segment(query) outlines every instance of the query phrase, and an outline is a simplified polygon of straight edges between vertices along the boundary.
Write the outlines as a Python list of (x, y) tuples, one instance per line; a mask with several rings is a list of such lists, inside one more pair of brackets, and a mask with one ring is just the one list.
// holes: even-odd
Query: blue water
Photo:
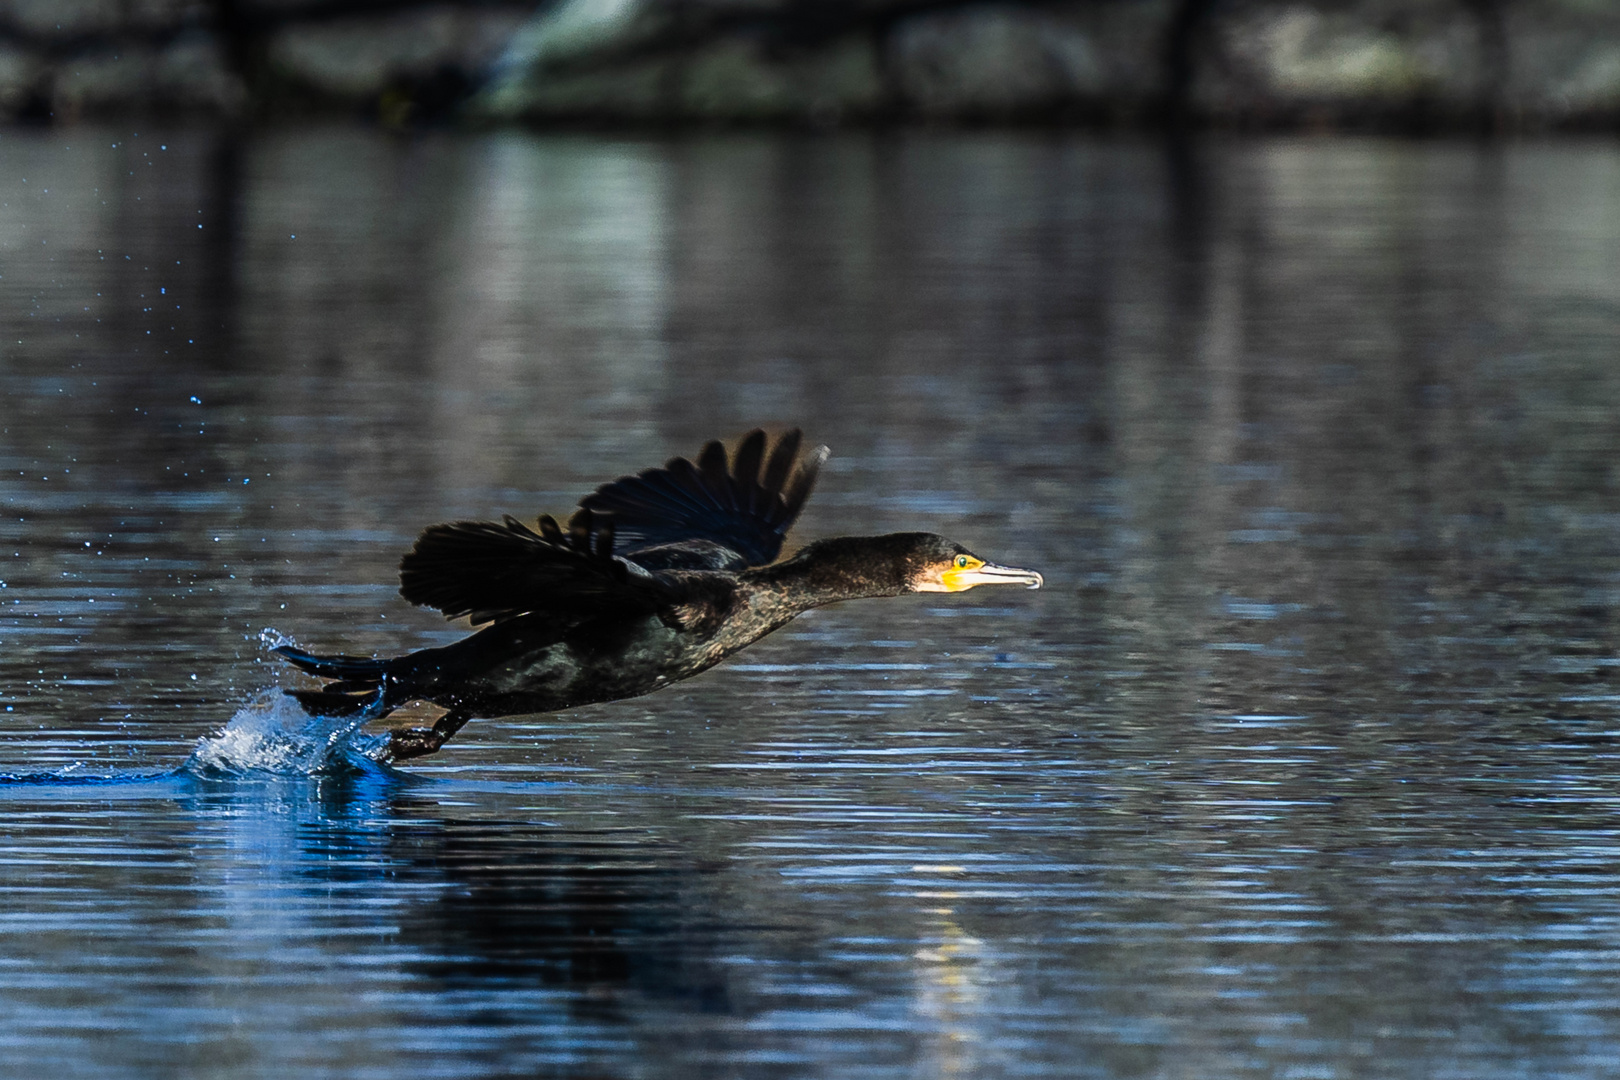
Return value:
[[(1188, 147), (1055, 133), (719, 134), (662, 139), (504, 134), (394, 138), (339, 127), (252, 134), (89, 128), (0, 131), (0, 1074), (176, 1077), (1603, 1077), (1620, 1062), (1620, 853), (1615, 606), (1620, 597), (1620, 153), (1609, 140), (1510, 144), (1325, 139), (1215, 140)], [(834, 450), (797, 538), (925, 527), (1046, 577), (1047, 587), (852, 603), (814, 612), (702, 677), (635, 701), (470, 723), (441, 753), (396, 767), (376, 761), (383, 726), (308, 718), (279, 691), (306, 684), (266, 650), (283, 632), (313, 650), (391, 655), (465, 634), (394, 594), (396, 562), (422, 525), (454, 518), (565, 512), (594, 485), (760, 423), (798, 424)]]

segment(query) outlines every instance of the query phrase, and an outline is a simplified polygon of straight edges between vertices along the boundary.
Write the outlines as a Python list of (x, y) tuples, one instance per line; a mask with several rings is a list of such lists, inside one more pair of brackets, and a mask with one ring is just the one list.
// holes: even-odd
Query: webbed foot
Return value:
[(396, 729), (390, 732), (390, 739), (383, 759), (389, 761), (397, 761), (434, 754), (472, 718), (452, 711), (444, 715), (430, 728)]

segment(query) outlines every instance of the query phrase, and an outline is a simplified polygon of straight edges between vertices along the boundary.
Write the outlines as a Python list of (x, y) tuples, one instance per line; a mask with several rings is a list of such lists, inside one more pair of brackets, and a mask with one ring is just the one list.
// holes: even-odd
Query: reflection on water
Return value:
[[(1620, 154), (1611, 145), (1278, 140), (1179, 147), (1050, 135), (693, 136), (671, 141), (501, 135), (400, 140), (340, 129), (253, 136), (83, 128), (0, 133), (0, 542), (0, 807), (0, 1059), (18, 1074), (238, 1076), (1601, 1076), (1614, 1066), (1620, 847), (1614, 821), (1620, 427)], [(815, 612), (706, 676), (650, 697), (548, 717), (482, 720), (410, 771), (380, 767), (254, 696), (283, 676), (260, 653), (267, 626), (319, 648), (400, 653), (462, 634), (393, 595), (394, 563), (420, 526), (443, 518), (564, 510), (599, 481), (773, 420), (834, 447), (800, 537), (926, 527), (1047, 577), (1046, 591), (871, 601)]]

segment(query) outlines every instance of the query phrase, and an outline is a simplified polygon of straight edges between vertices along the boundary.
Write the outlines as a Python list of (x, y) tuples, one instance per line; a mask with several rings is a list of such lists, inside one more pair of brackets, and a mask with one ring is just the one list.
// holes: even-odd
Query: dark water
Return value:
[[(206, 132), (78, 128), (0, 133), (0, 731), (0, 1070), (9, 1075), (199, 1077), (1599, 1077), (1620, 1070), (1620, 660), (1620, 148), (1611, 142), (1482, 145), (1304, 139), (1194, 146), (1038, 135), (708, 136), (669, 141), (499, 136), (402, 140), (338, 129), (228, 140)], [(762, 422), (797, 423), (835, 451), (798, 535), (932, 528), (996, 560), (1041, 569), (1049, 587), (858, 603), (816, 612), (708, 675), (651, 697), (554, 716), (475, 721), (439, 756), (393, 771), (364, 758), (365, 737), (309, 726), (276, 702), (259, 632), (270, 626), (316, 648), (395, 653), (462, 633), (393, 595), (394, 563), (421, 525), (448, 517), (562, 511), (598, 482)]]

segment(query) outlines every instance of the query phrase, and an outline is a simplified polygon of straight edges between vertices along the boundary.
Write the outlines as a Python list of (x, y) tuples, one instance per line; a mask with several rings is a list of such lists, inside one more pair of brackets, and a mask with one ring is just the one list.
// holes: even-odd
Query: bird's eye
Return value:
[(968, 556), (964, 555), (958, 555), (955, 560), (955, 566), (959, 569), (964, 569), (968, 567), (970, 560)]

